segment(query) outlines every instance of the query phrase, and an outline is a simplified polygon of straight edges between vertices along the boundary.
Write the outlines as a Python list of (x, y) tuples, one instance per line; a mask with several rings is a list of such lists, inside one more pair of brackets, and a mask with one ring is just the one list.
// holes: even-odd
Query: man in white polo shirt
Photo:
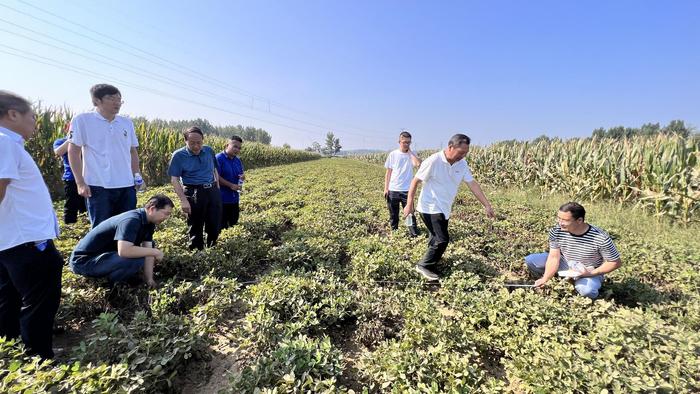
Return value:
[(71, 125), (70, 145), (68, 151), (70, 166), (73, 171), (79, 194), (87, 199), (87, 209), (93, 229), (101, 222), (115, 215), (134, 209), (136, 205), (136, 195), (135, 184), (141, 185), (143, 181), (139, 171), (138, 142), (132, 121), (126, 117), (118, 116), (122, 103), (121, 93), (116, 87), (105, 84), (99, 84), (92, 87), (90, 91), (96, 111), (80, 114), (73, 118)]
[(60, 302), (63, 259), (53, 244), (53, 239), (58, 236), (58, 223), (47, 187), (36, 164), (24, 147), (24, 142), (34, 134), (36, 119), (28, 101), (10, 92), (0, 90), (0, 337), (14, 338), (21, 337), (29, 353), (47, 359), (53, 357), (52, 334), (54, 319)]
[(470, 147), (470, 138), (463, 134), (456, 134), (449, 140), (447, 148), (432, 155), (422, 163), (411, 184), (409, 191), (407, 204), (404, 210), (404, 217), (414, 212), (413, 202), (417, 187), (422, 181), (424, 184), (419, 199), (417, 208), (430, 234), (428, 249), (422, 259), (416, 264), (416, 270), (428, 280), (437, 280), (438, 276), (434, 267), (441, 258), (445, 251), (449, 242), (448, 223), (453, 203), (458, 191), (459, 186), (462, 182), (466, 183), (476, 198), (483, 204), (488, 217), (495, 218), (493, 208), (483, 192), (478, 182), (473, 179), (471, 171), (465, 159)]
[[(421, 161), (410, 148), (412, 137), (410, 133), (406, 131), (401, 131), (399, 138), (399, 148), (389, 153), (386, 160), (385, 165), (386, 171), (384, 189), (384, 196), (387, 201), (387, 205), (390, 216), (390, 222), (392, 230), (398, 229), (400, 204), (406, 207), (408, 193), (413, 175), (413, 168), (420, 166)], [(415, 218), (412, 216), (413, 225), (408, 228), (412, 236), (417, 235), (417, 229), (415, 223)]]

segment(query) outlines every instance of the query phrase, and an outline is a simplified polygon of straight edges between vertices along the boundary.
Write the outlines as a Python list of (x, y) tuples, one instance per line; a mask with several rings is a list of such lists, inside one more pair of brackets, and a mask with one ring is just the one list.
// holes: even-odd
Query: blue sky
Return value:
[(466, 132), (480, 146), (504, 139), (530, 139), (542, 134), (565, 137), (589, 135), (595, 127), (632, 126), (681, 119), (694, 126), (700, 126), (700, 1), (440, 1), (207, 1), (175, 3), (168, 1), (76, 1), (0, 0), (0, 86), (52, 106), (67, 106), (76, 111), (91, 110), (88, 90), (93, 83), (110, 82), (122, 89), (125, 114), (174, 119), (204, 117), (215, 123), (262, 127), (270, 132), (276, 145), (287, 143), (300, 149), (323, 139), (327, 131), (334, 131), (345, 148), (392, 148), (402, 127), (414, 133), (414, 148), (440, 147), (456, 132)]

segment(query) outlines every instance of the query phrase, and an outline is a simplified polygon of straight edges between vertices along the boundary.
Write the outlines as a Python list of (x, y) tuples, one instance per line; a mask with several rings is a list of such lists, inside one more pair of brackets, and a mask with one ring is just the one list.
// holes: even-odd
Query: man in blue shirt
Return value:
[(77, 216), (79, 212), (86, 212), (85, 199), (79, 195), (76, 182), (70, 166), (67, 152), (69, 147), (70, 127), (70, 123), (66, 123), (65, 129), (68, 135), (66, 137), (55, 140), (53, 144), (53, 149), (56, 156), (61, 157), (63, 162), (64, 172), (62, 178), (64, 182), (65, 199), (64, 208), (64, 224), (77, 223)]
[(203, 227), (207, 235), (207, 246), (211, 247), (216, 243), (219, 234), (222, 211), (221, 195), (219, 189), (215, 154), (212, 148), (203, 144), (203, 134), (200, 128), (193, 126), (183, 133), (186, 146), (173, 152), (168, 170), (174, 190), (180, 199), (182, 211), (187, 215), (188, 230), (190, 241), (189, 248), (202, 250), (204, 246)]
[(156, 261), (161, 261), (163, 257), (162, 251), (153, 247), (153, 235), (156, 225), (160, 224), (169, 217), (174, 206), (173, 202), (167, 196), (160, 194), (150, 198), (143, 208), (135, 209), (112, 217), (102, 222), (89, 232), (80, 241), (71, 255), (69, 264), (72, 271), (77, 274), (97, 278), (106, 277), (113, 283), (127, 281), (143, 270), (143, 278), (150, 287), (154, 287), (153, 270)]
[(244, 170), (243, 165), (238, 155), (241, 149), (243, 141), (241, 137), (233, 135), (222, 153), (216, 154), (217, 168), (219, 175), (219, 179), (223, 209), (221, 228), (224, 229), (237, 224), (239, 217), (239, 201), (242, 182), (244, 179)]

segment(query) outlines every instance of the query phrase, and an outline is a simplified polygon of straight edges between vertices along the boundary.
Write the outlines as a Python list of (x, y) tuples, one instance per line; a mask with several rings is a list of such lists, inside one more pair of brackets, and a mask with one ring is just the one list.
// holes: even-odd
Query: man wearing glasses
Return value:
[(126, 117), (117, 115), (123, 103), (120, 91), (115, 86), (104, 84), (96, 84), (90, 90), (95, 111), (77, 115), (71, 123), (68, 153), (70, 165), (73, 171), (79, 194), (87, 199), (87, 209), (93, 229), (101, 222), (115, 215), (134, 209), (136, 205), (136, 184), (143, 188), (143, 181), (139, 169), (138, 142), (132, 121)]

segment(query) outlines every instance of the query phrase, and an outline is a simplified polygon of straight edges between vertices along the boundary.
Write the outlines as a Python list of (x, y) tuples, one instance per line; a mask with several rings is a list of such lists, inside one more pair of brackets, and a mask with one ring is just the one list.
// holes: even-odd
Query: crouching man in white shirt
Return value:
[(448, 223), (453, 203), (458, 191), (461, 182), (466, 182), (474, 196), (483, 204), (488, 217), (495, 218), (494, 210), (482, 190), (478, 182), (474, 180), (465, 158), (469, 150), (470, 138), (463, 134), (456, 134), (449, 140), (447, 148), (432, 155), (422, 163), (411, 184), (408, 194), (407, 204), (403, 212), (405, 217), (414, 212), (414, 199), (417, 187), (422, 181), (424, 184), (418, 202), (417, 208), (430, 234), (428, 249), (423, 257), (416, 265), (416, 271), (429, 280), (437, 280), (439, 277), (434, 268), (444, 253), (449, 242)]

